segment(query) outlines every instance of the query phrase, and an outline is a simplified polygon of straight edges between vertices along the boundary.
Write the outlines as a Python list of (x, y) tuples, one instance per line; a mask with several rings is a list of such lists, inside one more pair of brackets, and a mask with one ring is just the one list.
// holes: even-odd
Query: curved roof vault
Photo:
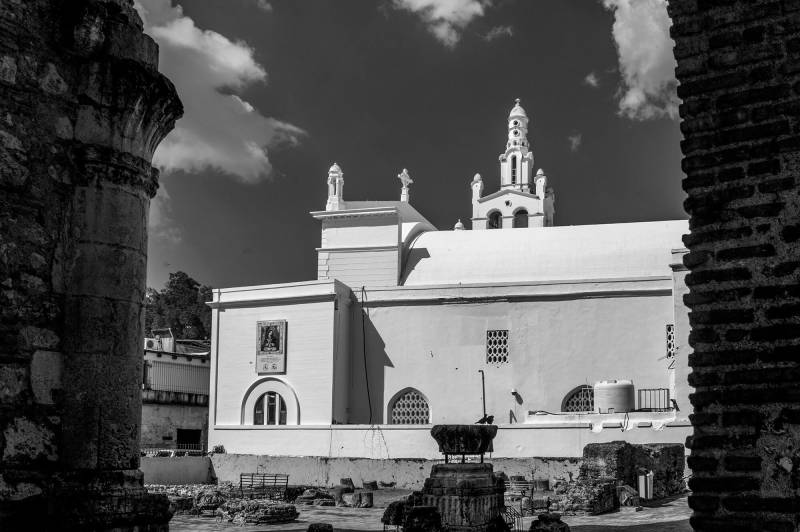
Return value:
[(639, 278), (671, 275), (671, 249), (683, 248), (682, 235), (688, 232), (688, 220), (668, 221), (492, 230), (435, 231), (423, 232), (407, 246), (401, 284), (405, 286), (609, 279)]

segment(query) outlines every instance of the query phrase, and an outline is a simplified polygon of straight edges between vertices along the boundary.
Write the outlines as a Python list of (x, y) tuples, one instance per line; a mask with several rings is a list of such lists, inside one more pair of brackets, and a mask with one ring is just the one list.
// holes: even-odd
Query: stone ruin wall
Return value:
[[(157, 72), (158, 46), (146, 35), (130, 0), (3, 0), (0, 4), (0, 313), (0, 521), (13, 524), (16, 515), (60, 521), (67, 528), (72, 519), (106, 519), (85, 492), (116, 498), (110, 506), (119, 523), (140, 511), (124, 501), (127, 494), (142, 495), (138, 439), (141, 410), (142, 310), (146, 279), (148, 205), (158, 186), (158, 173), (151, 165), (153, 151), (183, 111), (172, 84)], [(158, 501), (138, 497), (155, 512), (165, 512)], [(50, 497), (55, 501), (47, 518), (42, 510)]]
[(690, 216), (691, 234), (685, 237), (688, 294), (684, 300), (691, 311), (690, 355), (694, 434), (687, 442), (690, 449), (692, 526), (699, 531), (722, 530), (729, 532), (748, 530), (792, 531), (800, 529), (800, 271), (800, 216), (797, 180), (800, 167), (800, 1), (785, 0), (669, 0), (679, 87), (683, 158), (685, 207)]

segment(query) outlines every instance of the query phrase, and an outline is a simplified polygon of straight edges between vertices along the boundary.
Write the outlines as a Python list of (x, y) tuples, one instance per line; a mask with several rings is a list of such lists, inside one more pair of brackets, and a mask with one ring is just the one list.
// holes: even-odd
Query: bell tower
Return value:
[(529, 120), (525, 111), (520, 104), (520, 99), (516, 99), (515, 105), (510, 111), (508, 119), (508, 138), (505, 152), (499, 156), (501, 175), (501, 189), (512, 189), (530, 193), (530, 180), (534, 161), (532, 152), (530, 151), (527, 137)]

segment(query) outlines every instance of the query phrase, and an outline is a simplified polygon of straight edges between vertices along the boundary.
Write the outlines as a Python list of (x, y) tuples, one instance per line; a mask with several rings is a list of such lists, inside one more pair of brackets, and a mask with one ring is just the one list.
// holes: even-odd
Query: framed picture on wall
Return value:
[(256, 349), (256, 372), (259, 374), (286, 374), (286, 348), (287, 320), (273, 320), (271, 321), (257, 321)]

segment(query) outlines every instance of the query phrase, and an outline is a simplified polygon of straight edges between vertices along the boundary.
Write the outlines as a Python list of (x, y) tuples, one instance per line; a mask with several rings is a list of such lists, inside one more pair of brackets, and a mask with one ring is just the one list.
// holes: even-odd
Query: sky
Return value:
[(505, 150), (508, 112), (518, 97), (530, 118), (529, 139), (537, 168), (543, 168), (555, 193), (556, 225), (594, 224), (687, 218), (682, 208), (680, 135), (666, 0), (135, 0), (147, 32), (160, 45), (160, 70), (174, 82), (186, 113), (156, 151), (153, 164), (161, 170), (161, 184), (150, 213), (148, 287), (161, 288), (171, 272), (181, 270), (213, 288), (314, 280), (321, 226), (307, 213), (325, 209), (327, 170), (334, 161), (343, 168), (345, 200), (397, 200), (401, 191), (397, 175), (405, 167), (413, 179), (410, 203), (440, 230), (450, 230), (460, 218), (469, 229), (471, 198), (469, 183), (476, 172), (483, 176), (486, 194), (499, 189), (499, 154)]

